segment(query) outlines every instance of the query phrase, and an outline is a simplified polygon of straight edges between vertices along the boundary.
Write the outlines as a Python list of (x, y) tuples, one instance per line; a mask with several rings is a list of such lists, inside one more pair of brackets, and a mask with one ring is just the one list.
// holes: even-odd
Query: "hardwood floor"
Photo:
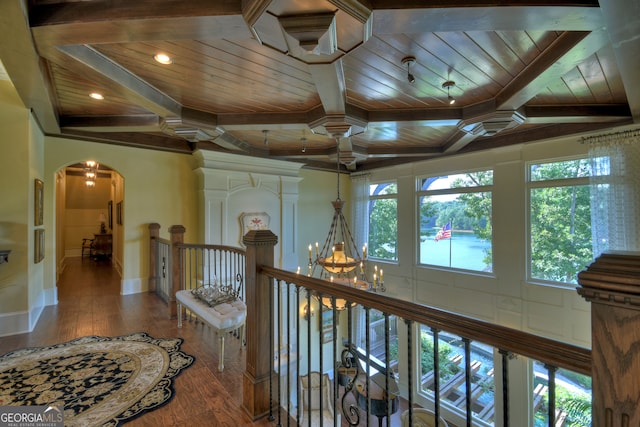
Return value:
[(242, 374), (245, 362), (245, 353), (236, 339), (229, 337), (225, 343), (225, 370), (221, 374), (217, 370), (218, 361), (217, 338), (211, 329), (201, 323), (185, 322), (182, 329), (178, 329), (176, 320), (169, 320), (165, 303), (153, 293), (136, 294), (124, 296), (120, 295), (120, 278), (108, 262), (96, 262), (86, 258), (72, 258), (67, 260), (67, 266), (61, 276), (58, 286), (59, 305), (45, 308), (33, 332), (0, 338), (0, 354), (26, 347), (51, 345), (90, 335), (107, 336), (116, 336), (139, 332), (145, 332), (154, 337), (180, 337), (184, 339), (182, 350), (196, 359), (193, 365), (182, 372), (175, 380), (175, 395), (169, 403), (126, 424), (132, 426), (267, 426), (276, 425), (265, 418), (253, 423), (242, 409)]

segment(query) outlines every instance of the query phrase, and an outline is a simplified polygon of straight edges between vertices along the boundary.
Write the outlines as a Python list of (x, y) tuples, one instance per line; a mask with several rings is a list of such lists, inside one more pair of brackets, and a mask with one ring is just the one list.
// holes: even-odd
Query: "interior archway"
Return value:
[[(68, 259), (78, 257), (86, 264), (99, 263), (103, 266), (110, 265), (122, 278), (123, 262), (123, 248), (122, 239), (124, 227), (123, 205), (124, 201), (124, 177), (112, 167), (100, 163), (98, 159), (85, 159), (82, 161), (65, 166), (56, 171), (56, 198), (55, 202), (56, 242), (56, 276), (59, 277)], [(91, 161), (96, 162), (96, 166), (91, 165)], [(94, 243), (91, 247), (87, 247), (90, 243)]]

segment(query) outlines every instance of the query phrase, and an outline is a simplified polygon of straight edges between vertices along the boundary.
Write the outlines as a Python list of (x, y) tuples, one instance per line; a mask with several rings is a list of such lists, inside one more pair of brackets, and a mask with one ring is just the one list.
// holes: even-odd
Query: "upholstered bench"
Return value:
[(241, 328), (240, 338), (244, 337), (243, 330), (246, 317), (246, 306), (244, 302), (238, 299), (231, 302), (227, 302), (212, 306), (199, 299), (189, 290), (181, 290), (176, 293), (177, 306), (178, 312), (178, 328), (182, 328), (182, 306), (188, 309), (201, 320), (214, 329), (219, 338), (219, 360), (218, 369), (221, 373), (224, 368), (224, 341), (226, 333)]

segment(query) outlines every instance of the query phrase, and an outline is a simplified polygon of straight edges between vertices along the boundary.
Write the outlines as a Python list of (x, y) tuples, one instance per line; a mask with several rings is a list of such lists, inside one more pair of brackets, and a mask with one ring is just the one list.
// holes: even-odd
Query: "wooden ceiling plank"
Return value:
[(469, 37), (469, 32), (443, 32), (434, 34), (438, 38), (446, 45), (450, 52), (455, 52), (455, 55), (440, 56), (445, 58), (453, 64), (459, 63), (455, 57), (464, 58), (468, 65), (461, 68), (456, 67), (456, 73), (463, 73), (470, 80), (474, 81), (475, 85), (483, 85), (482, 81), (470, 75), (468, 70), (477, 70), (477, 74), (482, 75), (484, 80), (493, 81), (503, 87), (512, 79), (511, 72), (516, 72), (525, 67), (502, 43), (496, 44), (490, 38), (495, 32), (473, 32), (474, 38)]
[[(52, 81), (55, 86), (58, 103), (59, 114), (62, 116), (67, 115), (86, 115), (90, 114), (105, 115), (137, 115), (150, 113), (149, 111), (122, 97), (112, 89), (112, 82), (100, 75), (96, 78), (89, 78), (90, 70), (86, 70), (81, 76), (54, 63), (48, 62)], [(93, 92), (100, 92), (106, 97), (102, 100), (89, 99), (89, 94)]]
[[(607, 88), (602, 90), (602, 94), (598, 89), (593, 91), (599, 95), (604, 97), (598, 100), (600, 102), (628, 102), (624, 84), (618, 68), (613, 48), (612, 47), (603, 49), (597, 52), (593, 59), (597, 64), (601, 70), (604, 81), (602, 84)], [(592, 83), (589, 78), (588, 80), (591, 85)]]
[(179, 115), (181, 107), (181, 105), (149, 84), (112, 61), (108, 58), (88, 46), (79, 45), (77, 46), (62, 46), (58, 48), (70, 57), (82, 63), (91, 69), (101, 74), (129, 91), (132, 95), (138, 99), (140, 103), (151, 111), (160, 115)]
[(588, 33), (584, 32), (566, 32), (548, 49), (534, 61), (530, 64), (496, 96), (496, 106), (498, 110), (515, 110), (537, 95), (552, 81), (565, 74), (608, 43), (605, 32), (600, 31)]
[(506, 30), (526, 31), (533, 30), (592, 31), (602, 29), (603, 20), (597, 1), (571, 6), (558, 5), (551, 1), (546, 6), (532, 0), (531, 5), (505, 6), (495, 6), (495, 2), (477, 2), (476, 7), (470, 7), (469, 3), (456, 6), (447, 1), (447, 7), (425, 7), (424, 2), (415, 2), (414, 7), (404, 8), (400, 5), (387, 9), (377, 2), (373, 14), (373, 35), (389, 34), (461, 31), (483, 31)]
[[(343, 60), (345, 67), (345, 72), (349, 82), (348, 89), (353, 101), (370, 109), (399, 108), (438, 106), (442, 104), (433, 96), (441, 91), (440, 84), (431, 83), (442, 79), (430, 68), (431, 64), (440, 62), (428, 52), (410, 50), (407, 45), (415, 44), (404, 35), (397, 36), (388, 36), (383, 39), (377, 37), (373, 37)], [(407, 79), (407, 67), (402, 64), (402, 59), (409, 55), (414, 56), (421, 59), (412, 65), (411, 72), (417, 80), (412, 85)], [(357, 87), (364, 82), (370, 82), (367, 86)]]
[(84, 44), (120, 43), (141, 41), (192, 40), (209, 40), (226, 38), (231, 39), (251, 39), (252, 36), (241, 15), (227, 16), (183, 17), (156, 19), (144, 19), (136, 20), (130, 19), (108, 20), (92, 22), (79, 22), (40, 26), (32, 26), (32, 32), (38, 46), (58, 46)]
[(638, 75), (640, 68), (640, 37), (640, 6), (637, 0), (601, 0), (600, 3), (617, 62), (633, 117), (635, 123), (640, 123), (640, 85), (638, 81)]
[[(440, 86), (447, 80), (455, 81), (454, 94), (462, 104), (470, 104), (482, 101), (488, 97), (492, 97), (501, 90), (505, 81), (509, 74), (502, 69), (502, 75), (490, 76), (486, 71), (463, 55), (453, 46), (447, 43), (437, 34), (426, 33), (415, 36), (415, 44), (420, 46), (424, 52), (430, 52), (425, 59), (420, 52), (416, 55), (417, 61), (415, 73), (420, 76), (422, 67), (430, 67), (438, 77), (436, 80), (437, 90), (445, 100), (446, 91)], [(473, 87), (473, 91), (466, 90)], [(493, 68), (498, 71), (501, 68)]]

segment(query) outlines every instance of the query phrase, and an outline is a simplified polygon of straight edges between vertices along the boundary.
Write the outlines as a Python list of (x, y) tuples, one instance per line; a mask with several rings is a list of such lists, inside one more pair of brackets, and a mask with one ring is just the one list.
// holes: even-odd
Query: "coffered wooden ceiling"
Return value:
[[(577, 134), (639, 121), (640, 7), (637, 0), (580, 1), (534, 0), (503, 1), (461, 0), (440, 1), (274, 0), (134, 0), (30, 0), (3, 0), (0, 4), (0, 58), (23, 100), (33, 110), (45, 134), (180, 152), (203, 149), (302, 162), (308, 167), (335, 170), (337, 145), (343, 165), (352, 171), (565, 135)], [(171, 65), (160, 65), (153, 58), (159, 51), (172, 57)], [(445, 81), (455, 82), (448, 92), (457, 101), (450, 106)], [(88, 97), (92, 91), (105, 95), (101, 102)], [(416, 80), (409, 83), (409, 71)]]

